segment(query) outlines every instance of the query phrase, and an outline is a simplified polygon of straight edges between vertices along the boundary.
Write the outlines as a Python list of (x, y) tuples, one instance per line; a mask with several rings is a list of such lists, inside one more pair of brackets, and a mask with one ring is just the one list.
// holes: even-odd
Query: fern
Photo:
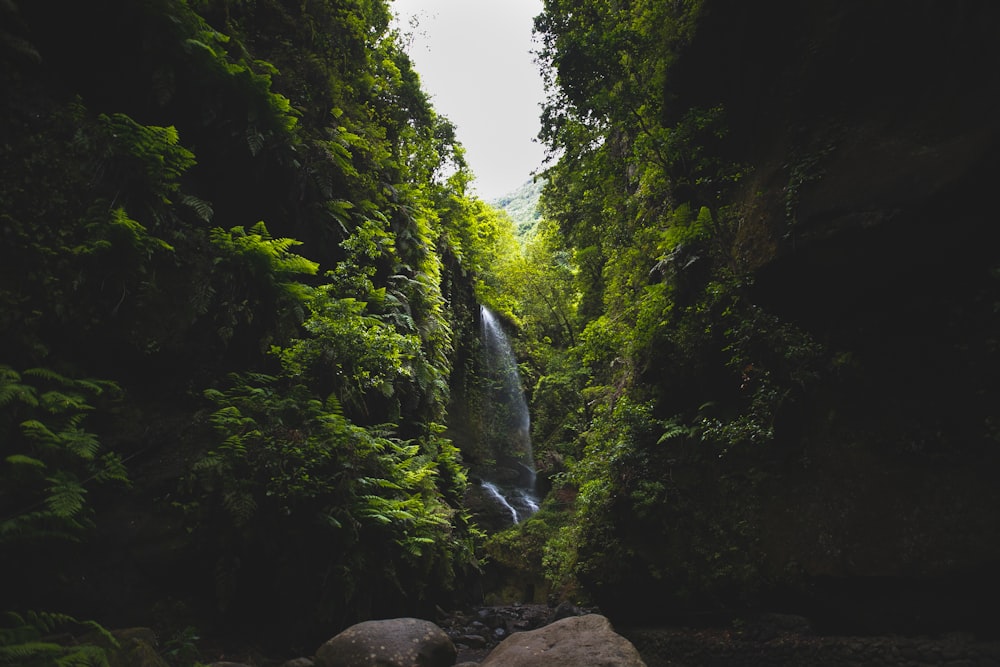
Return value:
[(42, 461), (32, 457), (20, 454), (15, 454), (13, 455), (7, 456), (5, 460), (12, 465), (24, 465), (32, 467), (44, 469), (47, 465)]
[(31, 665), (48, 663), (52, 664), (55, 658), (63, 652), (64, 648), (58, 644), (40, 641), (29, 641), (8, 646), (0, 645), (0, 665), (10, 665), (20, 667)]
[(51, 484), (48, 488), (48, 495), (45, 500), (46, 504), (54, 515), (61, 518), (70, 518), (79, 513), (84, 508), (86, 490), (79, 481), (66, 473), (45, 479)]
[(63, 655), (56, 657), (54, 664), (58, 667), (111, 667), (108, 659), (107, 652), (101, 647), (89, 645), (66, 648)]
[(64, 528), (50, 528), (52, 513), (46, 510), (35, 511), (24, 512), (7, 519), (0, 520), (0, 544), (32, 540), (55, 539), (66, 541), (74, 541), (75, 537), (70, 531), (78, 531), (83, 525), (76, 521), (64, 521), (60, 523)]
[(249, 124), (246, 131), (246, 136), (248, 147), (252, 156), (256, 156), (263, 148), (265, 144), (265, 136), (254, 124)]
[(210, 222), (214, 215), (214, 211), (212, 205), (208, 202), (193, 195), (185, 194), (180, 197), (181, 203), (194, 211), (200, 220), (206, 223)]
[(657, 444), (662, 444), (668, 441), (679, 437), (691, 435), (691, 428), (677, 423), (668, 421), (663, 424), (665, 430), (658, 439)]
[(59, 435), (60, 442), (66, 449), (74, 454), (81, 459), (89, 461), (95, 459), (96, 455), (100, 449), (100, 443), (95, 435), (78, 428), (74, 428), (62, 431)]
[(58, 436), (45, 424), (38, 420), (27, 420), (21, 423), (21, 428), (27, 437), (38, 442), (49, 444), (54, 444), (58, 442)]
[(223, 494), (223, 505), (228, 512), (232, 515), (237, 526), (241, 526), (246, 525), (256, 512), (257, 508), (257, 504), (252, 495), (244, 490), (233, 490)]
[(32, 387), (21, 383), (21, 375), (8, 366), (0, 365), (0, 409), (16, 402), (33, 407), (38, 405), (37, 391)]
[(36, 367), (23, 370), (23, 375), (37, 378), (48, 381), (52, 383), (68, 387), (73, 385), (74, 381), (48, 368), (40, 367)]
[(98, 437), (81, 427), (88, 413), (94, 409), (87, 399), (117, 387), (114, 383), (90, 379), (74, 379), (49, 368), (29, 368), (20, 374), (6, 366), (0, 366), (1, 412), (20, 428), (8, 434), (6, 465), (0, 468), (0, 481), (5, 489), (4, 504), (0, 511), (0, 544), (47, 539), (76, 539), (86, 526), (86, 483), (92, 481), (99, 483), (113, 480), (127, 484), (127, 474), (120, 458), (111, 452), (101, 455)]
[[(71, 616), (59, 613), (29, 611), (22, 614), (11, 612), (5, 613), (6, 621), (0, 628), (0, 665), (23, 667), (110, 667), (108, 650), (120, 648), (117, 640), (101, 625), (93, 621), (81, 621)], [(73, 636), (73, 631), (86, 631), (88, 635), (95, 636), (100, 645), (95, 644), (93, 640), (78, 644)], [(69, 632), (68, 644), (57, 643), (50, 638)]]

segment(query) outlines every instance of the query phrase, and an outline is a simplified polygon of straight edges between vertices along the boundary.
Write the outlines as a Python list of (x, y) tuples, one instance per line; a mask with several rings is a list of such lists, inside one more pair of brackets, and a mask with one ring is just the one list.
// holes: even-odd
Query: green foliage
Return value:
[[(305, 288), (299, 281), (302, 276), (315, 275), (319, 265), (289, 250), (302, 243), (291, 238), (273, 238), (263, 222), (258, 222), (248, 231), (241, 227), (235, 227), (227, 231), (220, 228), (212, 228), (209, 238), (218, 255), (213, 261), (224, 277), (224, 282), (215, 289), (225, 297), (215, 315), (219, 323), (218, 336), (227, 342), (241, 325), (249, 325), (260, 315), (265, 303), (275, 310), (265, 315), (272, 324), (269, 328), (280, 335), (289, 335), (293, 327), (304, 318), (303, 302), (307, 293)], [(268, 338), (264, 337), (260, 344), (265, 350)]]
[(825, 361), (823, 348), (798, 327), (769, 315), (746, 298), (750, 280), (738, 272), (736, 238), (741, 222), (729, 203), (750, 170), (732, 157), (725, 108), (716, 104), (684, 107), (671, 95), (678, 58), (698, 29), (703, 2), (640, 2), (621, 7), (589, 2), (549, 2), (536, 21), (542, 62), (551, 66), (541, 136), (557, 158), (543, 174), (542, 225), (518, 306), (511, 309), (525, 325), (521, 345), (539, 362), (532, 404), (539, 441), (552, 448), (554, 494), (573, 499), (568, 522), (545, 532), (542, 561), (548, 578), (560, 589), (580, 584), (601, 602), (628, 590), (659, 591), (665, 598), (711, 604), (714, 599), (753, 591), (758, 583), (760, 558), (754, 536), (758, 507), (752, 499), (765, 474), (760, 470), (780, 446), (779, 423), (818, 384)]
[[(6, 612), (0, 630), (0, 665), (9, 665), (19, 667), (110, 667), (109, 651), (118, 647), (118, 642), (105, 628), (93, 621), (80, 621), (71, 616), (57, 613), (28, 611), (24, 613)], [(88, 636), (80, 637), (81, 631)]]
[(192, 626), (185, 626), (163, 642), (163, 656), (169, 663), (178, 667), (197, 664), (200, 652), (196, 644), (200, 638), (197, 629)]
[(507, 213), (515, 225), (517, 235), (519, 239), (528, 239), (532, 237), (541, 218), (541, 212), (539, 204), (542, 189), (545, 183), (543, 178), (532, 178), (516, 190), (490, 202), (491, 205)]
[(359, 426), (346, 417), (334, 395), (319, 401), (294, 372), (283, 379), (266, 376), (234, 376), (232, 388), (205, 392), (216, 406), (209, 419), (220, 443), (194, 464), (192, 482), (201, 507), (205, 530), (219, 532), (219, 518), (212, 514), (212, 507), (225, 512), (233, 529), (251, 544), (280, 530), (287, 535), (312, 533), (315, 541), (338, 545), (326, 564), (342, 575), (323, 584), (319, 593), (337, 605), (360, 605), (366, 598), (363, 583), (371, 577), (386, 578), (405, 593), (423, 595), (429, 585), (448, 586), (449, 578), (432, 578), (471, 564), (474, 534), (467, 530), (455, 502), (463, 494), (466, 481), (455, 447), (432, 432), (418, 441), (396, 438), (390, 425)]
[(114, 383), (89, 379), (73, 380), (46, 368), (31, 368), (19, 373), (8, 366), (0, 366), (0, 428), (3, 432), (5, 458), (0, 474), (3, 484), (0, 500), (0, 544), (60, 537), (78, 539), (87, 522), (86, 484), (91, 481), (127, 483), (128, 479), (121, 459), (113, 452), (102, 453), (96, 434), (84, 430), (81, 423), (93, 408), (91, 401), (119, 391)]
[[(5, 443), (0, 478), (0, 543), (16, 546), (54, 536), (81, 538), (97, 498), (116, 511), (117, 496), (93, 492), (99, 482), (125, 481), (122, 457), (143, 455), (138, 495), (160, 494), (175, 473), (152, 462), (164, 460), (190, 471), (173, 498), (188, 518), (181, 527), (155, 502), (151, 511), (173, 547), (215, 566), (217, 595), (231, 613), (239, 600), (271, 585), (258, 576), (301, 577), (301, 606), (273, 608), (292, 629), (365, 616), (382, 600), (410, 604), (455, 590), (457, 577), (476, 569), (478, 536), (462, 507), (466, 478), (461, 453), (443, 434), (460, 329), (468, 328), (472, 286), (514, 316), (515, 298), (504, 293), (503, 274), (520, 253), (508, 219), (465, 193), (471, 178), (453, 125), (433, 110), (396, 35), (389, 31), (390, 7), (382, 0), (349, 3), (210, 0), (135, 2), (112, 0), (93, 7), (42, 0), (17, 6), (10, 29), (23, 55), (0, 68), (5, 95), (0, 109), (0, 215), (0, 344), (20, 365), (0, 368), (0, 426)], [(548, 329), (560, 338), (575, 336), (571, 298), (557, 289), (569, 266), (545, 273), (546, 251), (532, 262), (547, 284), (545, 299), (520, 314), (531, 327), (546, 327), (542, 309), (556, 309), (566, 321)], [(75, 378), (112, 377), (123, 390), (121, 409), (105, 410), (113, 384)], [(57, 558), (52, 582), (74, 569)], [(199, 595), (205, 581), (177, 595)], [(192, 401), (205, 386), (205, 404)]]
[[(97, 118), (101, 136), (107, 143), (103, 148), (102, 162), (98, 168), (110, 168), (114, 170), (113, 179), (121, 190), (127, 192), (130, 201), (152, 207), (158, 204), (169, 204), (180, 190), (180, 179), (195, 163), (194, 153), (179, 144), (179, 133), (174, 126), (162, 127), (142, 125), (124, 113), (116, 113), (111, 115), (101, 114)], [(87, 141), (84, 135), (78, 135), (78, 141)]]
[(375, 391), (387, 398), (395, 396), (400, 382), (415, 382), (420, 351), (420, 338), (414, 333), (401, 334), (390, 324), (377, 317), (365, 315), (366, 304), (352, 299), (332, 299), (329, 288), (317, 288), (308, 304), (311, 314), (303, 326), (308, 336), (296, 340), (289, 346), (276, 352), (288, 372), (314, 386), (335, 390), (341, 403), (363, 413), (371, 391)]

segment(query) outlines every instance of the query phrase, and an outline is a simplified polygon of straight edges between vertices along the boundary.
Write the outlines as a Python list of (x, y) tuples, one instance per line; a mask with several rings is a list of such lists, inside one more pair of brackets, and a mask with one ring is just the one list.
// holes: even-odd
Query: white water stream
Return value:
[(535, 494), (536, 476), (530, 432), (530, 418), (515, 357), (506, 333), (496, 315), (485, 306), (481, 306), (482, 332), (482, 347), (485, 374), (492, 386), (490, 411), (495, 418), (492, 425), (499, 433), (500, 451), (496, 452), (498, 464), (507, 467), (503, 480), (483, 481), (483, 488), (510, 513), (515, 524), (538, 510), (538, 501)]

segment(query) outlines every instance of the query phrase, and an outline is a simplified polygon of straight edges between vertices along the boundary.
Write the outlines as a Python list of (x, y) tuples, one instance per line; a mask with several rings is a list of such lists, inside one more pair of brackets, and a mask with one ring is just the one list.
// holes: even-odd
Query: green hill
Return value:
[(541, 191), (545, 184), (545, 179), (534, 176), (517, 189), (488, 203), (494, 207), (505, 211), (515, 223), (518, 237), (523, 239), (533, 232), (541, 216), (539, 201)]

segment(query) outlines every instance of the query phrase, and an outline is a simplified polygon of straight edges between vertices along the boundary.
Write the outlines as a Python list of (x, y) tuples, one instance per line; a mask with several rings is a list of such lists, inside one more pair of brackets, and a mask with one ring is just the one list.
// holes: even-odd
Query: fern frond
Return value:
[(55, 390), (51, 390), (43, 393), (40, 397), (40, 402), (43, 407), (53, 414), (57, 414), (72, 410), (89, 410), (93, 409), (82, 396)]
[(17, 401), (28, 405), (34, 407), (38, 405), (37, 393), (33, 387), (14, 383), (8, 383), (6, 384), (0, 384), (0, 407), (4, 407), (10, 403)]
[(72, 386), (74, 381), (48, 368), (40, 367), (26, 369), (23, 373), (24, 375), (38, 378), (50, 381), (65, 386)]
[(247, 144), (251, 154), (251, 156), (256, 156), (265, 145), (265, 136), (255, 125), (251, 124), (247, 126), (246, 134)]
[(325, 401), (324, 408), (327, 412), (338, 417), (342, 417), (344, 414), (343, 408), (341, 402), (335, 394), (330, 394)]
[(263, 240), (271, 240), (271, 235), (264, 222), (261, 220), (254, 224), (249, 231), (250, 234), (258, 235)]
[(58, 634), (68, 628), (86, 628), (94, 632), (107, 647), (117, 648), (120, 644), (103, 626), (93, 621), (80, 621), (70, 615), (52, 612), (27, 611), (23, 614), (9, 612), (5, 615), (7, 627), (0, 627), (0, 665), (51, 667), (110, 667), (106, 649), (93, 643), (73, 645), (63, 645), (47, 641), (47, 637)]
[(37, 420), (26, 420), (20, 424), (22, 430), (26, 436), (37, 441), (49, 444), (55, 443), (58, 439), (56, 435), (43, 423)]
[(0, 544), (32, 541), (36, 542), (47, 540), (78, 541), (78, 537), (75, 532), (83, 529), (84, 525), (75, 519), (61, 519), (62, 527), (52, 527), (53, 519), (57, 518), (52, 511), (36, 511), (21, 514), (10, 519), (0, 520)]
[(7, 645), (0, 645), (0, 665), (7, 665), (16, 666), (44, 664), (44, 661), (51, 660), (63, 652), (63, 647), (55, 643), (40, 641), (32, 641)]
[(665, 428), (664, 432), (658, 439), (657, 444), (662, 444), (670, 440), (681, 436), (690, 435), (690, 430), (688, 427), (675, 423), (669, 422), (664, 424)]
[(255, 513), (257, 508), (257, 504), (251, 494), (243, 490), (227, 491), (223, 496), (223, 505), (230, 513), (233, 517), (237, 525), (243, 525), (249, 521)]
[(213, 471), (221, 474), (224, 466), (223, 459), (215, 452), (209, 452), (197, 460), (192, 465), (192, 470), (196, 472), (202, 472)]
[(63, 445), (71, 452), (82, 459), (89, 460), (93, 460), (100, 449), (100, 444), (96, 435), (87, 432), (80, 429), (70, 429), (59, 432), (59, 437)]
[(187, 194), (183, 194), (180, 198), (181, 203), (195, 212), (199, 219), (206, 223), (210, 222), (215, 214), (211, 203), (193, 195)]
[(19, 465), (24, 465), (43, 469), (47, 466), (43, 461), (26, 455), (18, 454), (7, 456), (5, 460), (9, 463), (16, 466)]
[(48, 490), (48, 495), (45, 500), (46, 504), (55, 516), (62, 518), (69, 518), (74, 516), (84, 508), (84, 498), (87, 492), (79, 481), (69, 475), (63, 474), (47, 478), (50, 483)]
[(62, 649), (67, 652), (63, 655), (56, 657), (55, 662), (56, 667), (110, 667), (107, 653), (102, 647), (91, 645), (81, 645)]

